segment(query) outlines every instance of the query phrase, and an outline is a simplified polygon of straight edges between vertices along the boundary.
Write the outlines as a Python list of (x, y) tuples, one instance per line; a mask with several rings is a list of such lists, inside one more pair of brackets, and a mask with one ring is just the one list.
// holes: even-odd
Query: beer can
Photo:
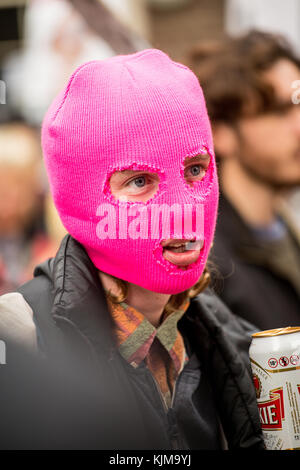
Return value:
[(300, 327), (287, 327), (257, 332), (252, 335), (252, 341), (250, 346), (249, 353), (262, 431), (267, 450), (300, 450)]

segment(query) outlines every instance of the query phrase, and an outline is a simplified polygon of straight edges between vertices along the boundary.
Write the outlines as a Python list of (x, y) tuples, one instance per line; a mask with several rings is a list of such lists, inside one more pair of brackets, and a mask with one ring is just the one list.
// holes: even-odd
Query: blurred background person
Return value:
[[(253, 0), (250, 2), (247, 0), (225, 0), (224, 7), (224, 29), (225, 33), (232, 37), (237, 37), (248, 32), (253, 29), (264, 32), (279, 34), (286, 38), (289, 42), (294, 54), (300, 57), (300, 4), (299, 0), (268, 0)], [(289, 218), (293, 224), (295, 223), (300, 233), (300, 185), (284, 193), (278, 202), (285, 213), (285, 216)], [(300, 91), (296, 91), (298, 97)]]
[(291, 97), (291, 83), (300, 77), (300, 60), (282, 37), (260, 32), (252, 31), (241, 37), (225, 41), (199, 45), (190, 52), (192, 67), (199, 78), (203, 88), (213, 126), (215, 150), (218, 158), (221, 193), (217, 229), (211, 259), (221, 273), (222, 283), (215, 275), (215, 288), (232, 311), (263, 329), (300, 324), (300, 256), (299, 233), (294, 224), (289, 225), (277, 208), (278, 194), (300, 185), (300, 106), (293, 103)]
[(0, 129), (0, 294), (6, 293), (13, 290), (22, 283), (32, 277), (33, 268), (38, 260), (43, 260), (55, 254), (57, 244), (47, 235), (44, 217), (44, 208), (43, 204), (45, 187), (41, 159), (41, 149), (37, 132), (26, 124), (19, 122), (1, 124)]

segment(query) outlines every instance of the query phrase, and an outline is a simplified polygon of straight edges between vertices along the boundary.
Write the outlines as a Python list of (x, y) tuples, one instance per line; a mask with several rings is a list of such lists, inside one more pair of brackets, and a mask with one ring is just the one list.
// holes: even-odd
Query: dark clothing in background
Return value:
[[(72, 401), (84, 402), (89, 396), (89, 410), (98, 410), (91, 422), (89, 444), (91, 448), (166, 449), (217, 449), (225, 446), (231, 449), (264, 449), (254, 387), (252, 382), (248, 352), (253, 327), (232, 314), (218, 298), (208, 290), (192, 299), (189, 308), (177, 325), (185, 341), (190, 359), (177, 380), (173, 406), (168, 410), (164, 409), (161, 399), (149, 370), (142, 366), (135, 369), (122, 358), (113, 337), (112, 319), (109, 313), (103, 288), (97, 270), (81, 245), (68, 235), (64, 239), (56, 256), (36, 268), (34, 279), (18, 289), (33, 311), (40, 351), (55, 362), (73, 365), (81, 383), (89, 383), (89, 375), (93, 378), (87, 391), (92, 393), (82, 393), (82, 385), (77, 391), (75, 386)], [(77, 411), (74, 422), (75, 442), (71, 445), (79, 445), (77, 427), (79, 423)], [(99, 404), (95, 398), (98, 386), (101, 391)], [(67, 427), (63, 419), (64, 428), (71, 428), (67, 413)], [(103, 407), (104, 419), (99, 419)], [(113, 404), (118, 394), (121, 399)], [(67, 434), (67, 443), (73, 440)], [(36, 445), (33, 436), (31, 446)], [(84, 436), (83, 445), (88, 445)], [(63, 418), (59, 415), (57, 423)], [(58, 380), (59, 393), (61, 384)], [(107, 419), (110, 415), (109, 426)]]
[(300, 245), (292, 232), (280, 218), (276, 221), (272, 230), (268, 231), (251, 228), (244, 222), (238, 213), (225, 196), (220, 195), (219, 213), (214, 244), (210, 256), (210, 260), (216, 267), (217, 272), (213, 274), (213, 285), (216, 292), (233, 313), (245, 319), (255, 325), (260, 329), (271, 329), (281, 327), (300, 325)]

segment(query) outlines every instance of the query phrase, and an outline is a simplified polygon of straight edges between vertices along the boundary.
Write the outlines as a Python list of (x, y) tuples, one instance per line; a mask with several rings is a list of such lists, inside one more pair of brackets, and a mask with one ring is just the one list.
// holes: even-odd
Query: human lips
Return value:
[(197, 261), (204, 243), (204, 240), (200, 240), (174, 239), (169, 240), (162, 240), (161, 244), (163, 248), (163, 257), (170, 262), (178, 266), (187, 266)]

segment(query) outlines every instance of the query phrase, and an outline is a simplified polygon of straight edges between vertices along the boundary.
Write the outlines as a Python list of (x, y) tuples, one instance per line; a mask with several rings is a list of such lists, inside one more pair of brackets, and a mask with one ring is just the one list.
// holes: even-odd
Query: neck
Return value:
[[(165, 306), (171, 296), (168, 294), (164, 294), (156, 293), (141, 287), (135, 284), (129, 283), (128, 293), (126, 299), (126, 303), (137, 310), (144, 315), (153, 326), (158, 327), (160, 323), (161, 317)], [(117, 295), (119, 294), (118, 289), (113, 279), (108, 275), (102, 272), (98, 272), (103, 285), (106, 289), (110, 289), (113, 294)]]
[(271, 224), (275, 217), (274, 206), (274, 190), (266, 183), (257, 179), (243, 168), (236, 159), (229, 159), (221, 163), (222, 167), (220, 176), (220, 180), (223, 193), (238, 212), (245, 222), (251, 225), (256, 225), (263, 226)]

